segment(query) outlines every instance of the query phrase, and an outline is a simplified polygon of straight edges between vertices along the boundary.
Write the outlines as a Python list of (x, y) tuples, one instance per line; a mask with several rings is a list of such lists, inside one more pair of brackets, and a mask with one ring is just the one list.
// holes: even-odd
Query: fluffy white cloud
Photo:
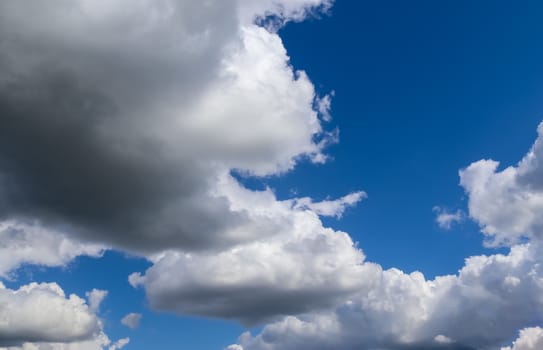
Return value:
[(483, 231), (488, 237), (488, 245), (508, 245), (513, 244), (524, 238), (541, 238), (543, 234), (543, 124), (539, 124), (538, 137), (529, 153), (521, 160), (517, 166), (510, 166), (498, 172), (499, 163), (492, 160), (481, 160), (472, 164), (460, 172), (461, 182), (469, 197), (469, 212), (471, 217), (481, 225)]
[(115, 350), (120, 349), (128, 343), (130, 339), (124, 338), (113, 343), (104, 332), (101, 320), (97, 317), (96, 312), (100, 303), (108, 292), (95, 289), (88, 293), (89, 302), (88, 306), (83, 299), (73, 294), (66, 296), (63, 290), (55, 283), (32, 283), (22, 286), (16, 290), (8, 289), (0, 282), (0, 350)]
[(454, 212), (450, 212), (447, 210), (438, 206), (434, 206), (433, 211), (437, 214), (436, 221), (440, 228), (446, 230), (450, 230), (453, 224), (461, 222), (464, 220), (464, 212), (460, 210)]
[(513, 247), (508, 255), (475, 256), (468, 259), (458, 275), (442, 276), (428, 281), (419, 273), (406, 274), (396, 269), (383, 270), (377, 265), (371, 265), (364, 279), (364, 287), (355, 295), (331, 312), (315, 312), (295, 317), (291, 316), (266, 326), (258, 336), (252, 336), (248, 333), (241, 336), (239, 345), (245, 350), (298, 349), (421, 349), (494, 349), (502, 342), (512, 336), (517, 329), (535, 321), (542, 321), (543, 303), (543, 272), (540, 267), (542, 249), (536, 243)]
[(133, 329), (137, 328), (139, 326), (142, 316), (142, 314), (136, 313), (130, 313), (128, 314), (122, 318), (121, 323), (126, 326)]
[[(137, 273), (130, 276), (130, 282), (135, 286), (143, 284), (152, 307), (159, 309), (191, 314), (238, 319), (246, 323), (254, 323), (273, 316), (298, 313), (331, 306), (339, 300), (359, 289), (363, 283), (368, 267), (360, 264), (364, 257), (347, 234), (324, 227), (317, 214), (305, 207), (318, 203), (309, 203), (303, 206), (296, 200), (278, 201), (270, 189), (258, 192), (245, 189), (229, 176), (223, 179), (221, 191), (231, 200), (232, 210), (246, 210), (255, 225), (264, 222), (273, 229), (271, 234), (262, 234), (262, 238), (218, 252), (189, 253), (178, 251), (168, 251), (154, 257), (154, 264), (143, 276)], [(325, 207), (333, 207), (336, 212), (342, 211), (343, 203), (353, 203), (363, 197), (360, 192), (331, 202)]]
[(23, 264), (32, 264), (46, 266), (62, 266), (74, 258), (80, 255), (86, 255), (96, 257), (101, 256), (104, 248), (97, 244), (85, 244), (71, 238), (66, 234), (56, 231), (48, 229), (36, 223), (8, 220), (10, 221), (0, 221), (0, 277), (9, 277), (10, 272)]
[(0, 283), (0, 346), (16, 346), (28, 342), (34, 343), (47, 342), (68, 342), (88, 340), (100, 333), (101, 325), (95, 314), (89, 309), (84, 300), (73, 294), (67, 297), (59, 286), (54, 283), (44, 283), (40, 284), (34, 283), (22, 286), (16, 290), (9, 289)]
[(540, 327), (530, 327), (530, 328), (521, 329), (519, 337), (513, 342), (513, 347), (504, 347), (500, 350), (536, 350), (543, 349), (543, 329)]

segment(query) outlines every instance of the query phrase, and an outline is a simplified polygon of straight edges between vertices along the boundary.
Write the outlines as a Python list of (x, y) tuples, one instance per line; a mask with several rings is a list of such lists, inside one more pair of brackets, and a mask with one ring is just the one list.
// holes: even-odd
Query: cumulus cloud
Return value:
[[(298, 207), (298, 203), (292, 200), (278, 201), (271, 190), (256, 192), (242, 187), (230, 176), (223, 180), (223, 192), (227, 193), (235, 210), (246, 208), (255, 222), (268, 222), (269, 226), (276, 228), (274, 235), (264, 235), (261, 239), (238, 245), (220, 252), (189, 253), (178, 251), (168, 251), (155, 257), (153, 266), (142, 275), (137, 272), (129, 277), (133, 286), (143, 285), (151, 306), (161, 310), (171, 310), (184, 314), (192, 314), (237, 319), (249, 325), (275, 316), (304, 312), (319, 308), (330, 307), (339, 300), (359, 288), (365, 276), (366, 267), (360, 264), (364, 257), (347, 234), (324, 227), (317, 214), (313, 211)], [(363, 195), (359, 193), (347, 198), (339, 199), (338, 203), (353, 202)], [(341, 205), (329, 204), (339, 209)]]
[(138, 327), (140, 323), (142, 316), (142, 314), (138, 313), (129, 313), (121, 319), (121, 323), (126, 326), (132, 329), (134, 329)]
[(406, 274), (396, 269), (382, 270), (380, 266), (368, 263), (363, 288), (356, 294), (330, 312), (315, 312), (298, 316), (290, 316), (266, 326), (259, 335), (253, 336), (247, 333), (240, 337), (238, 346), (245, 350), (298, 349), (358, 349), (362, 348), (379, 349), (493, 349), (526, 324), (543, 321), (540, 316), (543, 309), (543, 272), (540, 267), (542, 248), (535, 243), (514, 247), (508, 255), (475, 256), (467, 259), (466, 264), (457, 275), (442, 276), (427, 281), (420, 272)]
[(493, 245), (510, 245), (527, 238), (535, 238), (540, 239), (543, 235), (543, 124), (539, 124), (538, 137), (528, 154), (515, 166), (509, 166), (502, 170), (498, 170), (499, 162), (492, 160), (481, 160), (460, 171), (461, 183), (469, 197), (469, 214), (481, 227), (488, 239), (486, 244)]
[(462, 222), (464, 219), (464, 212), (458, 209), (457, 211), (451, 212), (444, 208), (438, 206), (434, 206), (433, 210), (436, 214), (436, 221), (439, 227), (445, 230), (450, 230), (453, 224)]
[[(518, 329), (543, 322), (543, 285), (541, 228), (538, 223), (538, 199), (540, 195), (538, 171), (541, 153), (540, 136), (526, 157), (516, 166), (497, 172), (497, 161), (478, 161), (460, 172), (461, 182), (469, 197), (469, 215), (480, 223), (484, 232), (497, 242), (511, 244), (508, 254), (475, 256), (466, 259), (465, 266), (455, 275), (439, 276), (429, 281), (419, 272), (408, 274), (396, 269), (383, 270), (379, 265), (363, 262), (366, 267), (363, 282), (357, 292), (348, 297), (331, 311), (325, 310), (289, 316), (266, 325), (258, 335), (243, 334), (233, 349), (255, 350), (292, 349), (456, 349), (495, 349), (512, 337)], [(541, 329), (536, 327), (523, 330), (511, 349), (539, 348)], [(513, 244), (523, 235), (529, 242)], [(439, 213), (448, 213), (439, 208)]]
[(540, 327), (529, 327), (521, 330), (519, 336), (513, 343), (512, 347), (502, 347), (501, 350), (534, 350), (543, 349), (543, 329)]
[(101, 331), (101, 325), (99, 320), (86, 304), (84, 300), (73, 294), (67, 297), (62, 289), (56, 283), (44, 283), (40, 284), (34, 283), (22, 286), (16, 290), (9, 289), (0, 283), (0, 346), (19, 346), (25, 343), (58, 342), (66, 342), (83, 341), (91, 339)]
[[(321, 150), (335, 135), (323, 132), (314, 103), (318, 97), (312, 84), (303, 71), (293, 71), (279, 35), (253, 24), (258, 17), (275, 16), (284, 21), (301, 19), (312, 9), (329, 7), (331, 1), (223, 1), (197, 2), (180, 0), (140, 1), (87, 1), (59, 2), (7, 0), (0, 2), (0, 220), (19, 218), (38, 221), (46, 227), (68, 226), (72, 235), (118, 248), (147, 253), (173, 247), (192, 250), (224, 247), (261, 236), (263, 232), (249, 232), (246, 227), (255, 225), (248, 219), (249, 213), (232, 211), (227, 197), (217, 189), (217, 179), (233, 170), (258, 176), (281, 173), (290, 169), (303, 157), (319, 163), (326, 159)], [(30, 23), (26, 20), (33, 13), (41, 13)]]
[(69, 237), (66, 233), (62, 233), (60, 229), (57, 230), (49, 229), (35, 222), (31, 222), (11, 220), (0, 221), (0, 277), (9, 278), (12, 271), (23, 264), (32, 264), (46, 266), (60, 266), (64, 265), (77, 256), (84, 255), (98, 257), (102, 254), (104, 247), (98, 244), (86, 244)]
[(113, 343), (104, 332), (101, 320), (96, 316), (96, 312), (102, 299), (106, 296), (108, 292), (95, 289), (88, 293), (89, 302), (88, 306), (83, 299), (74, 294), (67, 296), (59, 285), (55, 283), (32, 283), (22, 286), (17, 289), (8, 289), (0, 282), (0, 350), (115, 350), (120, 349), (128, 343), (130, 339), (124, 338)]

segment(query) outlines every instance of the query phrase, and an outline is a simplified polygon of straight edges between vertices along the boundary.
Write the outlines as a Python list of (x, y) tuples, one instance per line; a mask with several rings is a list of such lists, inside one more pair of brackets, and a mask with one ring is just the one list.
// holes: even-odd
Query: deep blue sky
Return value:
[[(342, 220), (324, 219), (329, 226), (347, 231), (372, 261), (409, 272), (420, 269), (427, 277), (456, 272), (469, 255), (494, 252), (481, 246), (482, 238), (476, 225), (467, 221), (446, 232), (437, 226), (432, 208), (437, 205), (453, 210), (465, 210), (466, 201), (459, 183), (458, 170), (477, 160), (489, 157), (501, 161), (503, 167), (516, 163), (533, 143), (537, 125), (543, 118), (543, 3), (539, 1), (356, 1), (338, 0), (329, 15), (299, 23), (289, 23), (280, 33), (295, 69), (304, 69), (321, 93), (335, 92), (332, 104), (332, 120), (326, 127), (340, 129), (340, 143), (327, 150), (334, 159), (325, 165), (300, 164), (296, 170), (282, 177), (248, 181), (260, 185), (266, 184), (274, 188), (280, 198), (291, 197), (293, 192), (318, 199), (338, 197), (355, 190), (367, 191), (369, 198), (347, 212)], [(160, 336), (163, 349), (220, 349), (234, 341), (244, 328), (232, 323), (180, 317), (150, 312), (142, 291), (128, 286), (127, 276), (148, 266), (144, 261), (108, 252), (104, 259), (79, 258), (67, 269), (21, 270), (20, 279), (7, 286), (23, 284), (30, 280), (56, 281), (68, 292), (83, 293), (93, 288), (109, 289), (110, 293), (102, 306), (107, 332), (112, 339), (131, 336), (130, 349), (151, 349)], [(140, 330), (130, 331), (117, 321), (128, 312), (140, 312), (144, 314)]]

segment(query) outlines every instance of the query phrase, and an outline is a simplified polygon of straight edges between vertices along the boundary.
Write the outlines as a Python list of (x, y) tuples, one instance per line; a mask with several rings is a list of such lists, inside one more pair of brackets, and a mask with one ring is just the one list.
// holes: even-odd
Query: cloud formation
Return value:
[(60, 342), (69, 342), (89, 340), (101, 332), (101, 325), (99, 320), (86, 304), (84, 300), (73, 294), (67, 297), (59, 286), (54, 283), (44, 283), (40, 284), (34, 283), (22, 286), (16, 290), (9, 289), (0, 283), (0, 331), (0, 346), (19, 346), (25, 343)]
[[(46, 227), (59, 227), (73, 236), (121, 249), (149, 253), (172, 247), (191, 250), (223, 248), (268, 234), (265, 223), (253, 223), (248, 212), (231, 210), (230, 199), (218, 189), (218, 179), (233, 170), (258, 176), (282, 173), (290, 169), (303, 157), (321, 163), (327, 158), (321, 150), (335, 138), (323, 131), (314, 103), (318, 97), (304, 71), (293, 71), (279, 35), (253, 24), (255, 18), (273, 16), (282, 22), (301, 19), (312, 9), (329, 7), (330, 1), (223, 1), (201, 2), (170, 0), (129, 2), (125, 0), (59, 2), (7, 0), (0, 2), (0, 221), (32, 220)], [(30, 25), (27, 19), (31, 13), (40, 13)], [(255, 225), (263, 230), (252, 231)]]
[(95, 288), (91, 291), (86, 293), (86, 296), (88, 300), (89, 309), (96, 313), (99, 309), (102, 302), (108, 294), (108, 292), (109, 291), (96, 289)]
[(31, 264), (45, 266), (63, 266), (76, 257), (82, 255), (97, 257), (101, 256), (105, 247), (99, 244), (83, 243), (58, 230), (53, 230), (45, 227), (35, 222), (31, 222), (20, 220), (8, 220), (6, 221), (0, 221), (0, 277), (10, 277), (10, 273), (18, 267), (24, 264)]
[(534, 238), (541, 239), (543, 235), (543, 123), (538, 126), (538, 137), (531, 149), (516, 166), (510, 166), (498, 171), (499, 162), (492, 160), (481, 160), (460, 171), (461, 183), (469, 197), (469, 214), (481, 227), (483, 232), (488, 238), (487, 242), (490, 246), (515, 244), (524, 238)]
[[(231, 205), (247, 211), (255, 222), (266, 222), (277, 231), (272, 235), (264, 235), (261, 239), (238, 245), (220, 252), (189, 253), (178, 251), (167, 251), (155, 257), (153, 266), (143, 275), (136, 273), (130, 276), (131, 285), (144, 287), (151, 306), (161, 310), (169, 310), (184, 314), (190, 314), (237, 319), (249, 325), (279, 315), (294, 314), (330, 306), (359, 288), (365, 276), (366, 267), (359, 263), (365, 258), (346, 233), (325, 228), (315, 212), (304, 207), (296, 200), (278, 201), (271, 190), (252, 191), (240, 186), (232, 177), (223, 179), (222, 190), (232, 201)], [(344, 202), (353, 202), (363, 197), (359, 192), (340, 200), (326, 202), (326, 208), (335, 208), (338, 212), (342, 211)]]
[[(476, 162), (460, 172), (461, 182), (469, 197), (469, 215), (480, 224), (490, 243), (511, 245), (509, 254), (470, 257), (458, 274), (428, 280), (418, 272), (409, 274), (364, 261), (364, 255), (347, 234), (324, 227), (318, 215), (341, 217), (345, 209), (366, 197), (362, 191), (318, 203), (307, 197), (279, 201), (270, 189), (256, 192), (243, 187), (230, 173), (266, 177), (290, 171), (302, 158), (317, 163), (327, 161), (323, 149), (337, 138), (337, 133), (324, 131), (321, 120), (330, 120), (330, 96), (318, 96), (306, 73), (294, 70), (279, 36), (273, 31), (287, 21), (299, 21), (316, 9), (327, 11), (331, 0), (258, 1), (118, 0), (35, 1), (5, 0), (0, 3), (0, 224), (0, 275), (5, 276), (23, 262), (57, 267), (82, 254), (99, 256), (106, 247), (144, 254), (154, 263), (146, 272), (130, 275), (131, 285), (143, 287), (153, 308), (181, 313), (233, 319), (249, 324), (269, 321), (259, 335), (244, 334), (230, 349), (483, 349), (496, 347), (526, 325), (541, 323), (543, 286), (541, 268), (542, 202), (542, 125), (532, 150), (517, 166), (498, 171), (498, 162), (487, 160)], [(9, 307), (1, 309), (0, 345), (18, 349), (119, 349), (129, 340), (109, 341), (94, 313), (105, 295), (97, 290), (89, 294), (89, 306), (77, 296), (66, 297), (56, 284), (32, 284), (15, 291), (0, 287), (0, 298)], [(536, 343), (537, 329), (524, 330), (512, 348)], [(455, 214), (447, 213), (437, 221), (446, 228), (457, 219)]]
[(406, 274), (396, 269), (383, 270), (377, 265), (372, 265), (373, 269), (367, 269), (364, 288), (330, 312), (315, 312), (299, 316), (291, 316), (266, 326), (258, 336), (252, 336), (248, 333), (241, 336), (239, 345), (245, 350), (278, 349), (357, 349), (364, 348), (389, 349), (493, 349), (526, 324), (543, 321), (540, 316), (543, 309), (543, 274), (540, 268), (541, 247), (537, 245), (515, 246), (508, 255), (475, 256), (468, 259), (458, 275), (440, 276), (433, 280), (425, 280), (422, 274), (417, 272)]
[[(461, 181), (469, 196), (470, 216), (482, 224), (483, 232), (505, 242), (514, 242), (520, 233), (528, 232), (528, 243), (511, 245), (509, 254), (484, 255), (467, 258), (465, 265), (456, 275), (439, 276), (432, 280), (426, 280), (420, 272), (408, 274), (396, 269), (383, 270), (378, 264), (362, 263), (366, 267), (362, 285), (359, 289), (330, 311), (324, 310), (289, 316), (269, 324), (258, 334), (245, 333), (231, 349), (255, 350), (292, 349), (358, 349), (362, 348), (398, 350), (407, 349), (496, 349), (511, 338), (518, 330), (530, 325), (543, 323), (543, 286), (542, 255), (543, 243), (540, 239), (542, 233), (534, 220), (538, 209), (533, 200), (539, 195), (536, 179), (525, 174), (536, 174), (540, 147), (539, 138), (530, 152), (516, 167), (511, 167), (499, 173), (495, 172), (496, 162), (483, 161), (477, 162), (461, 172)], [(513, 344), (513, 349), (538, 346), (540, 328), (529, 328), (521, 332), (520, 338)], [(533, 212), (534, 216), (509, 217), (520, 212)], [(516, 226), (503, 226), (509, 219), (521, 223)], [(517, 210), (506, 211), (510, 204)], [(515, 231), (517, 226), (530, 229)], [(495, 191), (498, 185), (505, 190)], [(489, 231), (488, 227), (501, 229)]]
[(138, 328), (142, 317), (142, 314), (138, 313), (129, 313), (121, 319), (121, 323), (126, 326), (132, 329)]
[(540, 327), (529, 327), (521, 330), (519, 336), (513, 343), (512, 347), (504, 347), (500, 350), (535, 350), (543, 348), (543, 329)]
[(438, 206), (434, 206), (433, 211), (437, 214), (436, 221), (439, 227), (445, 230), (450, 230), (453, 224), (463, 222), (465, 213), (459, 209), (455, 212), (451, 212), (444, 208)]

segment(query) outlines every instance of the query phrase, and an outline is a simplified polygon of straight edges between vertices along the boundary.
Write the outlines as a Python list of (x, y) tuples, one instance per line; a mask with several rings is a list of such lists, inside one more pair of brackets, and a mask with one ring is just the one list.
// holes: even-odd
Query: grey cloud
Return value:
[[(304, 313), (317, 309), (329, 308), (355, 292), (364, 285), (364, 280), (371, 277), (372, 265), (362, 265), (363, 255), (347, 234), (324, 227), (316, 213), (300, 207), (298, 202), (289, 200), (279, 201), (271, 191), (251, 191), (242, 187), (231, 178), (225, 180), (223, 192), (237, 205), (246, 208), (255, 222), (261, 222), (264, 216), (274, 226), (282, 228), (273, 235), (265, 235), (256, 240), (243, 243), (219, 252), (194, 252), (166, 251), (153, 259), (153, 266), (143, 274), (133, 273), (129, 280), (133, 286), (143, 286), (151, 306), (157, 309), (185, 314), (234, 319), (246, 324), (256, 324), (283, 315)], [(327, 206), (336, 207), (336, 201), (328, 201)], [(355, 193), (357, 201), (361, 193)]]
[(428, 281), (419, 273), (406, 274), (396, 269), (382, 270), (375, 264), (373, 270), (367, 270), (360, 289), (332, 311), (317, 311), (297, 316), (291, 316), (269, 324), (257, 335), (243, 334), (238, 341), (244, 350), (303, 349), (385, 349), (392, 350), (415, 349), (495, 349), (505, 341), (510, 340), (518, 329), (542, 321), (543, 303), (543, 273), (540, 269), (542, 245), (538, 242), (512, 248), (508, 255), (475, 256), (467, 259), (466, 264), (457, 275), (441, 276)]
[[(302, 155), (322, 160), (321, 147), (313, 141), (322, 131), (312, 104), (315, 97), (313, 86), (303, 72), (293, 73), (279, 37), (253, 25), (251, 21), (262, 11), (275, 11), (276, 3), (254, 8), (242, 2), (230, 1), (195, 2), (170, 0), (133, 2), (124, 0), (59, 2), (6, 0), (0, 3), (0, 220), (27, 220), (90, 241), (142, 253), (157, 252), (164, 248), (217, 249), (262, 235), (272, 234), (278, 229), (265, 220), (254, 224), (246, 211), (234, 211), (228, 198), (216, 191), (217, 179), (234, 168), (260, 176), (288, 171)], [(283, 16), (289, 16), (321, 2), (304, 0), (285, 6)], [(249, 226), (260, 230), (247, 232)]]
[[(144, 140), (137, 147), (122, 144), (123, 140), (112, 140), (101, 130), (103, 123), (115, 118), (117, 114), (115, 104), (99, 93), (87, 88), (67, 72), (36, 73), (34, 76), (11, 84), (0, 91), (0, 164), (6, 188), (0, 213), (3, 219), (22, 216), (41, 219), (45, 225), (57, 226), (64, 224), (66, 217), (70, 226), (84, 237), (97, 237), (103, 241), (134, 249), (156, 249), (165, 245), (197, 246), (212, 240), (201, 233), (227, 226), (228, 218), (212, 214), (228, 212), (225, 204), (217, 200), (202, 208), (191, 208), (192, 197), (204, 197), (201, 179), (195, 165), (187, 169), (162, 156), (159, 149)], [(173, 213), (170, 207), (174, 202), (179, 210)], [(148, 240), (149, 232), (153, 232), (154, 239)]]

